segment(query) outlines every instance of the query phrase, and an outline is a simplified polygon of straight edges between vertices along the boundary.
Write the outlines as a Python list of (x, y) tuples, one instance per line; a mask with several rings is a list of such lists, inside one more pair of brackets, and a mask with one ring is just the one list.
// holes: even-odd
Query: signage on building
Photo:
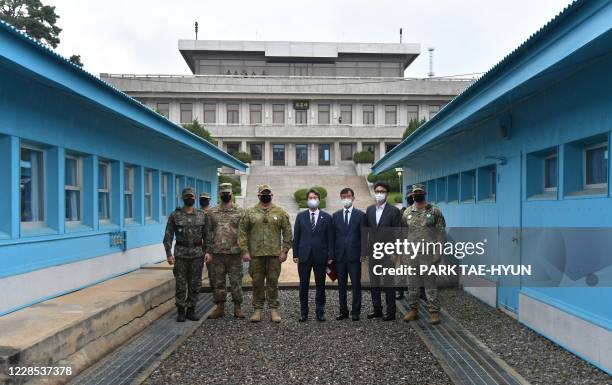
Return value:
[(293, 102), (294, 108), (296, 110), (308, 110), (309, 108), (309, 101), (301, 100), (297, 100)]

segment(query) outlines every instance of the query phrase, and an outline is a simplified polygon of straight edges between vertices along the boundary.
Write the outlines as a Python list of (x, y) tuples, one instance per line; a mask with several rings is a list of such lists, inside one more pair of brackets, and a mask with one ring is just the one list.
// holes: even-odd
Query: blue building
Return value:
[[(374, 173), (395, 167), (403, 167), (404, 185), (420, 182), (426, 183), (429, 200), (435, 202), (444, 213), (450, 228), (478, 227), (498, 230), (497, 243), (488, 245), (498, 257), (507, 262), (541, 261), (543, 254), (564, 258), (560, 279), (553, 285), (530, 285), (529, 281), (489, 280), (465, 289), (492, 306), (506, 310), (524, 324), (606, 371), (612, 374), (612, 305), (610, 235), (612, 224), (612, 202), (609, 182), (611, 175), (609, 152), (612, 124), (612, 1), (607, 0), (575, 1), (445, 107), (435, 116), (374, 165)], [(558, 250), (550, 249), (555, 242), (542, 243), (547, 249), (534, 254), (538, 244), (527, 237), (540, 229), (539, 242), (546, 232), (572, 233), (575, 237), (561, 238), (563, 247)]]
[(166, 217), (181, 202), (180, 192), (186, 186), (211, 193), (214, 201), (217, 194), (217, 169), (223, 165), (244, 171), (246, 166), (241, 162), (95, 77), (5, 23), (0, 22), (0, 181), (0, 315), (43, 300), (137, 269), (145, 264), (165, 260), (165, 253), (161, 245)]

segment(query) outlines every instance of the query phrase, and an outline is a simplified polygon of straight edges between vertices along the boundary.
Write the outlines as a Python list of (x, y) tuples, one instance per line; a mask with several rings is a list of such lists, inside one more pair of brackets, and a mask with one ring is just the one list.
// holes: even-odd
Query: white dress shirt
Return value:
[(379, 205), (376, 206), (376, 224), (378, 225), (383, 212), (387, 202), (385, 201), (383, 204)]
[(343, 206), (342, 213), (342, 218), (344, 223), (345, 214), (348, 209), (348, 214), (345, 223), (347, 226), (350, 222), (350, 220), (352, 213), (353, 207), (352, 205), (348, 208), (344, 208)]
[(313, 212), (310, 208), (308, 211), (309, 211), (308, 218), (309, 222), (311, 222), (312, 215), (313, 213), (315, 214), (314, 217), (315, 227), (318, 221), (319, 214), (320, 212), (318, 208)]

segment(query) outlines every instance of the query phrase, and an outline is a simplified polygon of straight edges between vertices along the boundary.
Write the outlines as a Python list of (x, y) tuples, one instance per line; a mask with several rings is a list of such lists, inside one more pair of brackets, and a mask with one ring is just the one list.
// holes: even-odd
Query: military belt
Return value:
[(194, 242), (178, 241), (176, 243), (177, 245), (189, 248), (202, 246), (203, 245), (203, 241), (200, 239)]

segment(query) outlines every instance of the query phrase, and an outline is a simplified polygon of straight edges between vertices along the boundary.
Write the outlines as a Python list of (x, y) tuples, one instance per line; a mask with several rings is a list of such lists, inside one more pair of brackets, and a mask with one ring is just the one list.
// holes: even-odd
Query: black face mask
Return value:
[(231, 200), (231, 194), (225, 193), (223, 194), (221, 194), (220, 198), (222, 202), (227, 203), (229, 203)]
[(414, 194), (413, 196), (414, 202), (420, 203), (421, 202), (425, 201), (425, 195), (423, 194)]
[(193, 198), (184, 198), (183, 201), (185, 206), (190, 207), (194, 205), (195, 203), (195, 199)]
[(209, 202), (210, 202), (209, 198), (200, 198), (199, 201), (201, 207), (205, 207), (209, 206)]
[(260, 195), (259, 199), (260, 201), (261, 202), (265, 204), (270, 203), (272, 199), (272, 196), (270, 195)]
[(411, 194), (410, 196), (407, 196), (406, 200), (408, 205), (410, 206), (414, 204), (414, 198)]

